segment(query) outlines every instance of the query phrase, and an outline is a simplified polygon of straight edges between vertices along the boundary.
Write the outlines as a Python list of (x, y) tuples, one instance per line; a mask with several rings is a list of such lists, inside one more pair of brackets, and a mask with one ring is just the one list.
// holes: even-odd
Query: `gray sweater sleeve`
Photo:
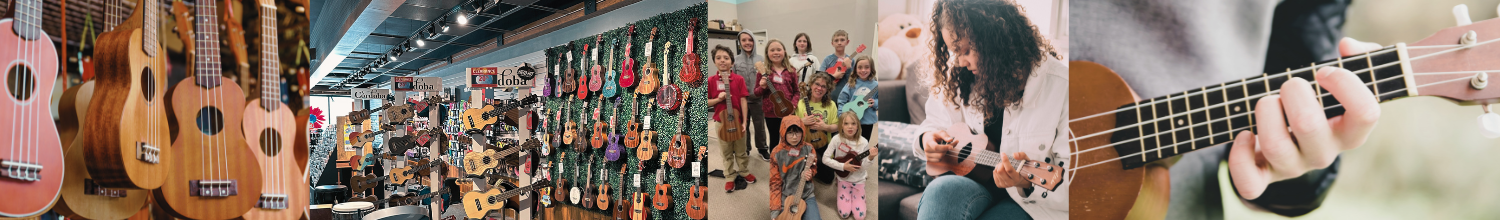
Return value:
[[(1327, 47), (1315, 40), (1330, 39), (1305, 30), (1319, 30), (1337, 32), (1338, 25), (1327, 25), (1328, 19), (1342, 19), (1342, 10), (1294, 10), (1283, 8), (1280, 0), (1217, 0), (1171, 1), (1087, 0), (1072, 2), (1070, 8), (1071, 53), (1074, 59), (1103, 64), (1116, 72), (1143, 98), (1157, 97), (1232, 80), (1258, 75), (1278, 63), (1306, 63), (1327, 59)], [(1223, 213), (1216, 174), (1219, 162), (1227, 155), (1229, 146), (1217, 146), (1185, 154), (1171, 169), (1172, 198), (1168, 213), (1168, 219), (1223, 219)], [(1307, 213), (1319, 206), (1336, 176), (1338, 163), (1327, 169), (1312, 171), (1300, 177), (1271, 184), (1262, 198), (1249, 202), (1253, 205), (1284, 216), (1295, 216)], [(1325, 9), (1339, 9), (1347, 6), (1347, 0), (1309, 0), (1294, 2), (1302, 7), (1321, 7)], [(1275, 48), (1305, 48), (1309, 48), (1292, 52), (1313, 53), (1302, 57), (1315, 60), (1282, 60), (1289, 53)], [(1282, 22), (1288, 18), (1304, 18), (1303, 22)], [(1292, 29), (1301, 29), (1305, 32), (1287, 32)], [(1316, 24), (1314, 19), (1326, 19)], [(1316, 25), (1324, 29), (1309, 28)]]

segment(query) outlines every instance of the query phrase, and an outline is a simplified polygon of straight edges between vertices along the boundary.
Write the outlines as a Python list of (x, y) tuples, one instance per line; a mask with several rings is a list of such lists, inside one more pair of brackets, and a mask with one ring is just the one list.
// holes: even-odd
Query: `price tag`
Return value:
[(640, 175), (641, 174), (637, 173), (635, 174), (634, 175), (634, 186), (636, 187), (640, 187)]
[(699, 162), (692, 162), (692, 171), (693, 169), (692, 177), (696, 178), (700, 177), (700, 171), (701, 173), (700, 166)]
[(573, 60), (573, 56), (572, 53), (566, 53), (566, 57), (569, 62), (571, 62)]
[(653, 123), (652, 122), (652, 118), (649, 114), (645, 116), (644, 121), (644, 125), (646, 130), (651, 130), (652, 128)]

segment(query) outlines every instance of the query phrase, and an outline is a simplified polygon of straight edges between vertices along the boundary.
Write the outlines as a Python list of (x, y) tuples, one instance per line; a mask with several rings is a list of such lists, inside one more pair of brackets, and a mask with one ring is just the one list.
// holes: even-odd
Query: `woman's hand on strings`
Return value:
[[(1315, 78), (1321, 88), (1330, 92), (1333, 98), (1338, 100), (1346, 110), (1342, 116), (1326, 117), (1319, 93), (1308, 81), (1296, 77), (1281, 85), (1280, 94), (1263, 97), (1258, 102), (1254, 114), (1258, 134), (1247, 131), (1240, 132), (1235, 139), (1228, 157), (1228, 164), (1233, 183), (1241, 196), (1246, 199), (1255, 199), (1262, 195), (1270, 183), (1300, 176), (1307, 172), (1328, 167), (1342, 151), (1353, 149), (1363, 144), (1374, 127), (1380, 115), (1380, 110), (1375, 96), (1358, 77), (1348, 70), (1332, 67), (1324, 67), (1316, 71)], [(1344, 38), (1339, 44), (1341, 56), (1350, 56), (1379, 49), (1381, 45)]]

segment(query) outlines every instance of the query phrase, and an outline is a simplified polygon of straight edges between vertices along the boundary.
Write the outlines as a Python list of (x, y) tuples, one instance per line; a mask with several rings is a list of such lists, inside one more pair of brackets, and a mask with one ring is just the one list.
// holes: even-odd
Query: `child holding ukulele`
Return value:
[[(863, 170), (861, 165), (852, 164), (857, 160), (862, 160), (864, 164), (872, 164), (878, 155), (877, 149), (870, 145), (867, 139), (862, 137), (857, 115), (852, 112), (845, 112), (840, 115), (840, 133), (833, 138), (822, 155), (822, 164), (834, 170), (849, 172), (846, 176), (837, 178), (838, 192), (837, 206), (839, 215), (843, 218), (853, 218), (857, 220), (864, 220), (866, 215), (865, 182), (868, 174)], [(861, 158), (850, 158), (866, 151), (870, 151), (867, 157)], [(848, 158), (846, 162), (834, 158)]]

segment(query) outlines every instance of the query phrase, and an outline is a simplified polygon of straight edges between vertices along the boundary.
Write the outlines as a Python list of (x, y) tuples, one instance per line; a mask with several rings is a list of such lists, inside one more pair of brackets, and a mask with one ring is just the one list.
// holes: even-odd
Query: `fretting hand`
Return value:
[(1025, 161), (1029, 159), (1024, 152), (1017, 152), (1012, 155), (1013, 158), (1006, 158), (994, 168), (992, 175), (993, 179), (997, 187), (1001, 188), (1018, 187), (1029, 188), (1031, 185), (1029, 181), (1016, 170), (1016, 168), (1011, 166), (1010, 163), (1011, 159)]
[[(1258, 134), (1247, 131), (1240, 132), (1233, 143), (1227, 162), (1233, 183), (1242, 197), (1249, 200), (1259, 198), (1270, 183), (1300, 176), (1307, 172), (1329, 167), (1342, 151), (1353, 149), (1363, 144), (1376, 124), (1381, 112), (1374, 95), (1357, 76), (1347, 70), (1333, 67), (1324, 67), (1316, 71), (1315, 80), (1347, 109), (1345, 114), (1329, 118), (1325, 115), (1317, 93), (1306, 80), (1294, 78), (1281, 85), (1281, 94), (1261, 98), (1255, 110)], [(1379, 44), (1360, 42), (1347, 37), (1340, 41), (1339, 49), (1342, 56), (1350, 56), (1381, 48)]]

